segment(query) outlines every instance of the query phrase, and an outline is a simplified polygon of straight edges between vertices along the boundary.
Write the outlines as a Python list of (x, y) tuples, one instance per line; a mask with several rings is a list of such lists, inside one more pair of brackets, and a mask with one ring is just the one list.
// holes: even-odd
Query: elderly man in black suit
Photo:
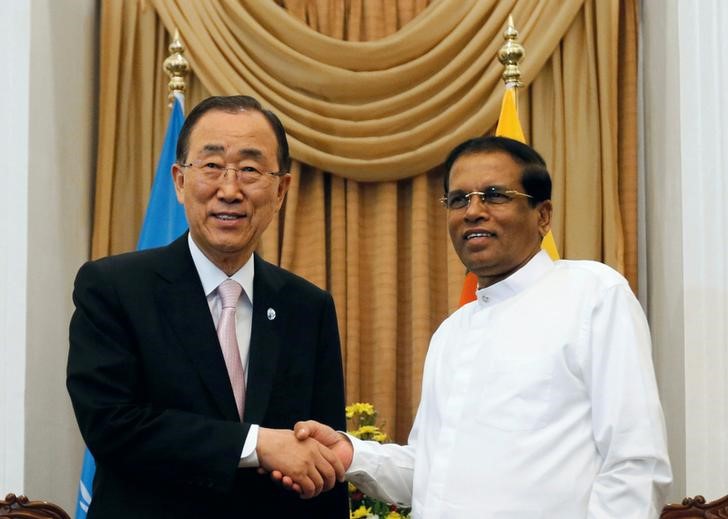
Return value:
[[(290, 183), (288, 145), (281, 121), (250, 96), (209, 97), (190, 112), (181, 131), (173, 173), (178, 200), (184, 204), (190, 231), (166, 247), (110, 257), (84, 264), (77, 276), (73, 295), (76, 309), (71, 322), (67, 385), (82, 434), (98, 465), (88, 518), (299, 517), (349, 517), (342, 465), (333, 453), (312, 440), (299, 443), (290, 430), (298, 420), (315, 419), (338, 429), (345, 428), (343, 380), (339, 339), (333, 301), (328, 293), (253, 254), (260, 236), (279, 211)], [(302, 488), (303, 497), (278, 486), (259, 471), (291, 473)]]

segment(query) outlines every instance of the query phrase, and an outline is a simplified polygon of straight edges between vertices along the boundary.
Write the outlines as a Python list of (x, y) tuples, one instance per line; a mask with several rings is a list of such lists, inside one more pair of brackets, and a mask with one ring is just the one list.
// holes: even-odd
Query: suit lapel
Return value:
[(158, 272), (165, 281), (156, 295), (158, 304), (163, 308), (168, 322), (175, 335), (178, 342), (191, 359), (220, 412), (224, 417), (233, 420), (238, 420), (237, 409), (212, 318), (201, 283), (190, 254), (186, 234), (169, 246), (165, 251), (166, 255)]
[(248, 369), (248, 377), (244, 421), (252, 423), (262, 423), (266, 413), (274, 378), (277, 368), (280, 349), (281, 330), (285, 329), (285, 309), (282, 305), (283, 300), (280, 293), (283, 282), (274, 269), (267, 263), (255, 255), (254, 293), (253, 312)]

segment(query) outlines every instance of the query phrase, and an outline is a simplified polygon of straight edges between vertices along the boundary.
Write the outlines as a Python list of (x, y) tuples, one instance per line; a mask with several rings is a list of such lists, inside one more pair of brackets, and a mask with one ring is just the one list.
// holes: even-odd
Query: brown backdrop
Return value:
[(422, 365), (431, 333), (456, 304), (464, 273), (447, 240), (444, 212), (436, 200), (442, 193), (440, 164), (449, 150), (464, 139), (490, 131), (495, 125), (503, 89), (496, 57), (508, 14), (512, 13), (528, 56), (521, 66), (526, 87), (520, 93), (521, 118), (528, 141), (546, 157), (554, 182), (554, 237), (563, 257), (599, 259), (622, 271), (636, 287), (636, 1), (596, 0), (293, 0), (265, 1), (102, 0), (99, 143), (92, 255), (97, 257), (135, 248), (167, 119), (166, 79), (161, 72), (171, 29), (178, 28), (194, 73), (188, 80), (187, 107), (212, 94), (252, 94), (279, 114), (288, 130), (294, 162), (292, 184), (282, 216), (266, 232), (259, 249), (265, 258), (300, 274), (332, 292), (336, 302), (344, 352), (348, 400), (375, 403), (390, 433), (401, 441), (406, 438), (419, 398)]

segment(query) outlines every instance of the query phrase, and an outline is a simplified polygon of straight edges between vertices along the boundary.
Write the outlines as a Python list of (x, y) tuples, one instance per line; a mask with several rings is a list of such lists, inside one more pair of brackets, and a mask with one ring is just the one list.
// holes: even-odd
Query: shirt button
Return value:
[(485, 303), (489, 302), (489, 299), (491, 299), (487, 296), (482, 296), (481, 300)]

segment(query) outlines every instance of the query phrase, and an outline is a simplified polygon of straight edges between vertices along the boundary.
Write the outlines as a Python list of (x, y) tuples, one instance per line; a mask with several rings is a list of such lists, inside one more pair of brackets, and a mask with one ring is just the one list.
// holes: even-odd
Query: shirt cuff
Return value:
[(360, 456), (362, 447), (364, 443), (363, 441), (344, 431), (337, 431), (343, 434), (347, 437), (352, 446), (353, 453), (352, 457), (352, 461), (348, 469), (346, 470), (345, 477), (358, 472), (364, 469), (364, 465)]
[(243, 468), (258, 467), (259, 463), (256, 449), (259, 429), (259, 425), (255, 424), (252, 424), (249, 429), (240, 457), (238, 467)]

